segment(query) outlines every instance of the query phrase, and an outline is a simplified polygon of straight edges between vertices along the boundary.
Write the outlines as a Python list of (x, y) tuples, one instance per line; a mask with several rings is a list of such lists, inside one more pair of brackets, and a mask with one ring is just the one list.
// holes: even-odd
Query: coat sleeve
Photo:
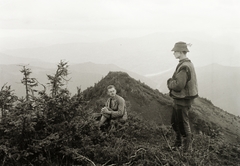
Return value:
[(167, 81), (168, 87), (170, 90), (179, 91), (180, 91), (185, 87), (187, 82), (189, 79), (189, 71), (188, 67), (185, 67), (181, 68), (179, 72), (176, 74), (174, 78), (171, 78)]
[(118, 98), (117, 102), (118, 100), (118, 110), (116, 111), (111, 111), (111, 114), (113, 118), (123, 117), (122, 116), (124, 115), (125, 107), (125, 100), (124, 99), (120, 97), (121, 98)]

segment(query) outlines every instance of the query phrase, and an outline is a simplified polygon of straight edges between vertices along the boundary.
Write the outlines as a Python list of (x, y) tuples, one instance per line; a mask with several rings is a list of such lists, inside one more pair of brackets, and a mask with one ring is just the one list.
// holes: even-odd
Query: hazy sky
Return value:
[[(117, 38), (133, 38), (155, 33), (165, 34), (163, 40), (169, 36), (180, 36), (181, 40), (185, 40), (186, 37), (190, 37), (196, 41), (200, 41), (206, 44), (216, 43), (231, 48), (219, 55), (215, 55), (218, 49), (211, 51), (214, 56), (202, 60), (211, 63), (220, 63), (225, 65), (240, 66), (240, 44), (239, 40), (240, 36), (240, 0), (0, 0), (0, 52), (5, 53), (4, 50), (19, 48), (43, 47), (55, 44), (81, 42), (95, 42), (104, 41)], [(175, 38), (171, 45), (165, 45), (166, 50), (170, 50), (175, 41)], [(191, 50), (198, 47), (195, 45)], [(56, 59), (60, 58), (56, 56)]]
[(143, 0), (57, 0), (0, 0), (0, 29), (1, 27), (0, 37), (15, 37), (41, 33), (52, 31), (62, 31), (82, 34), (91, 37), (106, 39), (117, 37), (130, 37), (141, 36), (155, 32), (180, 31), (202, 31), (214, 35), (218, 35), (224, 33), (240, 33), (240, 0)]

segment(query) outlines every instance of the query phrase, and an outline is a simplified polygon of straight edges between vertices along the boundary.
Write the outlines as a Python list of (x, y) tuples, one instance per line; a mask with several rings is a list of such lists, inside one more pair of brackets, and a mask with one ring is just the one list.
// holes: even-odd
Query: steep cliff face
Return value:
[[(83, 92), (85, 97), (89, 102), (88, 106), (92, 108), (94, 111), (99, 112), (100, 109), (104, 104), (107, 98), (107, 93), (106, 87), (111, 84), (115, 86), (119, 95), (123, 97), (126, 101), (129, 113), (133, 112), (149, 122), (153, 121), (161, 124), (170, 125), (170, 122), (172, 110), (172, 100), (167, 94), (163, 94), (157, 90), (154, 90), (145, 84), (130, 77), (127, 73), (121, 72), (109, 72), (109, 74), (100, 81), (92, 87), (90, 87)], [(238, 129), (240, 126), (240, 118), (226, 112), (219, 108), (214, 106), (211, 102), (206, 99), (202, 98), (197, 98), (194, 103), (192, 109), (190, 113), (190, 119), (192, 127), (195, 132), (207, 134), (211, 134), (212, 131), (216, 131), (222, 134), (227, 141), (234, 142), (238, 140), (240, 136), (240, 132)]]

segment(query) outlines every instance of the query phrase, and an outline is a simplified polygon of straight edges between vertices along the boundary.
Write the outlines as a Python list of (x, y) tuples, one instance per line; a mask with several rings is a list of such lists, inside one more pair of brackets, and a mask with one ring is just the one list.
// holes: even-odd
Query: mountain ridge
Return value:
[[(207, 98), (210, 100), (216, 105), (227, 111), (236, 115), (240, 115), (239, 108), (240, 110), (239, 99), (240, 86), (238, 83), (240, 80), (240, 67), (226, 66), (218, 64), (213, 64), (209, 65), (200, 67), (195, 67), (195, 69), (197, 76), (199, 92), (199, 96)], [(168, 90), (166, 85), (167, 79), (171, 77), (175, 69), (173, 67), (172, 69), (163, 73), (156, 75), (148, 76), (148, 79), (149, 78), (156, 82), (156, 88), (160, 90), (160, 91), (164, 93), (168, 93), (169, 90)]]
[[(239, 110), (240, 106), (238, 101), (239, 97), (238, 93), (240, 89), (237, 79), (240, 81), (239, 73), (240, 69), (239, 67), (231, 67), (214, 64), (210, 65), (201, 67), (196, 67), (196, 70), (199, 84), (199, 95), (212, 101), (216, 105), (221, 108), (235, 115), (239, 115)], [(70, 80), (66, 85), (70, 90), (71, 93), (74, 93), (77, 87), (81, 87), (84, 91), (87, 87), (92, 86), (102, 78), (107, 75), (109, 71), (121, 71), (126, 72), (132, 77), (145, 83), (154, 89), (158, 89), (161, 93), (168, 93), (168, 90), (166, 84), (167, 79), (172, 76), (174, 69), (169, 70), (157, 75), (147, 76), (143, 76), (125, 69), (119, 67), (114, 64), (98, 64), (91, 62), (85, 62), (87, 63), (71, 64), (69, 66), (69, 76)], [(48, 82), (46, 75), (55, 73), (56, 64), (46, 63), (40, 61), (36, 63), (25, 63), (6, 65), (0, 65), (0, 69), (1, 75), (0, 85), (4, 85), (7, 81), (15, 89), (17, 94), (24, 94), (23, 86), (21, 85), (20, 81), (22, 78), (20, 71), (22, 65), (26, 65), (28, 67), (32, 69), (32, 76), (39, 79), (39, 82), (44, 84), (44, 83)], [(219, 82), (212, 80), (216, 77)], [(219, 67), (221, 69), (215, 69)], [(22, 62), (23, 58), (20, 62)]]
[[(127, 73), (121, 72), (109, 72), (109, 74), (96, 84), (94, 86), (87, 89), (83, 92), (85, 98), (89, 100), (89, 107), (96, 112), (99, 112), (107, 98), (106, 90), (106, 86), (110, 84), (115, 85), (118, 94), (126, 100), (128, 111), (134, 112), (148, 121), (153, 121), (160, 124), (170, 125), (171, 114), (172, 110), (172, 100), (169, 96), (151, 88), (145, 84), (138, 81), (130, 77)], [(190, 113), (190, 119), (192, 127), (195, 132), (210, 134), (212, 129), (221, 132), (227, 141), (234, 142), (238, 141), (240, 137), (240, 132), (238, 128), (240, 127), (240, 118), (231, 114), (226, 112), (219, 108), (214, 106), (209, 100), (198, 97), (195, 101), (192, 107), (192, 111)]]

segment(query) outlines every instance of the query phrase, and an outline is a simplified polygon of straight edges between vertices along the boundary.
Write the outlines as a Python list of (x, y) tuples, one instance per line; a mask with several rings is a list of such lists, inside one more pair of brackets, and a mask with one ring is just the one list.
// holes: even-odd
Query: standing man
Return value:
[(168, 79), (167, 84), (170, 91), (170, 95), (174, 100), (172, 117), (171, 122), (173, 128), (176, 133), (176, 138), (175, 143), (173, 148), (179, 148), (182, 144), (182, 137), (183, 139), (183, 148), (184, 152), (191, 151), (192, 149), (192, 136), (189, 121), (189, 112), (191, 108), (194, 98), (198, 97), (198, 93), (197, 80), (195, 70), (193, 65), (191, 61), (186, 56), (189, 51), (186, 43), (182, 42), (177, 42), (172, 50), (174, 55), (176, 59), (179, 59), (179, 63), (177, 66), (172, 78)]
[(127, 118), (127, 114), (125, 100), (120, 96), (116, 94), (116, 89), (113, 85), (109, 85), (107, 88), (107, 92), (110, 97), (107, 101), (105, 107), (101, 109), (101, 113), (102, 115), (99, 124), (99, 126), (102, 126), (105, 121), (109, 121), (113, 119), (121, 119), (125, 121)]

